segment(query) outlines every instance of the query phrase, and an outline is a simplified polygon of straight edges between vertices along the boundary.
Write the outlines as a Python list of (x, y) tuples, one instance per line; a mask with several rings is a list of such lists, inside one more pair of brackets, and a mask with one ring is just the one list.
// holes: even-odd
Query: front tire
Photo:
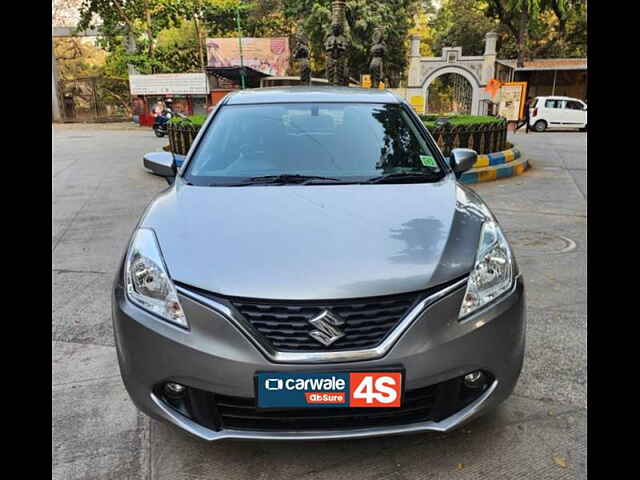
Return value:
[(154, 128), (154, 132), (156, 136), (160, 138), (164, 137), (165, 134), (160, 129), (156, 128)]
[(547, 126), (547, 125), (546, 121), (542, 120), (538, 120), (534, 125), (533, 129), (537, 132), (542, 132), (546, 130)]

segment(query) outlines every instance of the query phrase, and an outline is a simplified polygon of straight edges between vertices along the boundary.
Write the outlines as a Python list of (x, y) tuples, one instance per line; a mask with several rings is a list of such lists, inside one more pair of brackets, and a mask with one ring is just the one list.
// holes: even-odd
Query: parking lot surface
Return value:
[(380, 480), (447, 479), (586, 479), (586, 133), (558, 132), (519, 134), (509, 137), (531, 161), (533, 168), (521, 176), (471, 186), (482, 196), (501, 222), (514, 248), (526, 282), (528, 305), (527, 351), (522, 375), (513, 395), (500, 408), (450, 434), (431, 433), (346, 441), (306, 442), (226, 441), (206, 444), (169, 425), (151, 420), (137, 411), (129, 399), (119, 376), (110, 317), (110, 291), (115, 269), (138, 218), (152, 198), (167, 185), (165, 180), (142, 169), (142, 155), (166, 145), (168, 140), (155, 138), (150, 129), (126, 125), (55, 125), (53, 142), (52, 329), (53, 479), (228, 479), (376, 479)]

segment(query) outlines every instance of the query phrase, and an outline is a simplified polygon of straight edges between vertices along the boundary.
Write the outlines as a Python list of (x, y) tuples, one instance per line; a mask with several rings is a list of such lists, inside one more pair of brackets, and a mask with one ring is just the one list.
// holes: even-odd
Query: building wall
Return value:
[(215, 105), (226, 96), (229, 92), (234, 91), (231, 89), (218, 89), (211, 92), (211, 105)]
[(504, 83), (507, 82), (511, 81), (511, 75), (512, 69), (503, 65), (496, 63), (496, 74), (495, 78), (499, 81)]
[(533, 71), (515, 72), (516, 81), (528, 81), (528, 91), (527, 95), (532, 97), (553, 95), (573, 97), (586, 101), (587, 93), (587, 78), (586, 71), (573, 70), (557, 71), (554, 89), (554, 71), (546, 70), (548, 71)]

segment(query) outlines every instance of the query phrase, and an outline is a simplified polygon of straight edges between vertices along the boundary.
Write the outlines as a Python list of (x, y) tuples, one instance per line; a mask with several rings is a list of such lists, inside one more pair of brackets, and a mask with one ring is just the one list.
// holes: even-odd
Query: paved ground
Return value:
[(534, 168), (521, 176), (475, 186), (499, 218), (515, 248), (528, 288), (528, 343), (524, 370), (514, 395), (495, 411), (448, 435), (431, 433), (399, 437), (350, 441), (293, 443), (233, 442), (207, 444), (139, 414), (129, 400), (119, 376), (111, 328), (109, 292), (117, 262), (128, 237), (145, 206), (167, 183), (141, 170), (142, 153), (159, 149), (168, 142), (155, 138), (149, 129), (122, 127), (62, 125), (54, 127), (52, 272), (53, 288), (52, 329), (53, 350), (53, 479), (111, 478), (116, 479), (363, 479), (396, 480), (425, 479), (586, 479), (586, 135), (582, 133), (519, 134), (510, 138), (531, 158)]

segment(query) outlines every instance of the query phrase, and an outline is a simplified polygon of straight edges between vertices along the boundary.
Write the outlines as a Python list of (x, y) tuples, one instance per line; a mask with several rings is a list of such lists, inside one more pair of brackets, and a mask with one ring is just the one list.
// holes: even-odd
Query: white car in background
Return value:
[(538, 132), (541, 132), (549, 128), (574, 129), (578, 128), (584, 131), (587, 129), (587, 104), (579, 99), (561, 96), (540, 96), (535, 98), (532, 104), (529, 123), (531, 128)]

